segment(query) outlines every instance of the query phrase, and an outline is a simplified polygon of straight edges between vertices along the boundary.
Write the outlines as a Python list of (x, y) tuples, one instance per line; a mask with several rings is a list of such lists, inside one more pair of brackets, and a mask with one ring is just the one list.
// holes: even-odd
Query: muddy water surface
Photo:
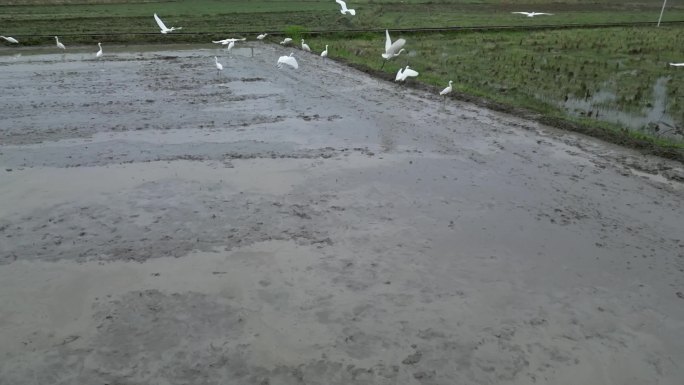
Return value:
[[(107, 47), (101, 61), (85, 48), (54, 54), (51, 50), (1, 51), (0, 65), (0, 384), (36, 383), (259, 384), (682, 384), (684, 355), (684, 172), (680, 165), (462, 103), (443, 103), (438, 97), (380, 81), (317, 56), (266, 44), (247, 43), (231, 53), (212, 47)], [(278, 57), (295, 51), (300, 70), (274, 68)], [(225, 65), (217, 76), (214, 55)]]

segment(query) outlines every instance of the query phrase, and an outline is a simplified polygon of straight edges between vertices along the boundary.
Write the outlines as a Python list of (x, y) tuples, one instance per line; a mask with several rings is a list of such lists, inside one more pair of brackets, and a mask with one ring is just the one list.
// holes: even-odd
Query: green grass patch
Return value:
[[(612, 0), (599, 3), (581, 0), (552, 1), (548, 0), (527, 0), (522, 4), (492, 0), (470, 1), (444, 0), (439, 1), (421, 0), (351, 0), (348, 6), (357, 10), (357, 16), (341, 15), (337, 4), (331, 0), (196, 0), (192, 1), (94, 0), (63, 1), (15, 0), (0, 5), (0, 22), (3, 34), (15, 36), (44, 35), (64, 35), (80, 33), (153, 33), (158, 30), (151, 15), (156, 12), (170, 25), (181, 26), (186, 33), (280, 32), (289, 25), (300, 25), (310, 30), (336, 30), (374, 28), (410, 28), (415, 27), (511, 25), (519, 26), (548, 24), (656, 21), (662, 4), (661, 0), (642, 0), (626, 3)], [(684, 4), (670, 4), (662, 20), (684, 20)], [(556, 15), (531, 18), (510, 13), (523, 10), (552, 12)]]
[(297, 45), (300, 40), (305, 36), (308, 31), (305, 27), (297, 25), (293, 25), (285, 28), (283, 32), (285, 36), (289, 37), (293, 39), (293, 45)]
[[(667, 65), (672, 61), (682, 61), (684, 57), (680, 44), (684, 39), (684, 27), (641, 27), (637, 28), (579, 29), (526, 32), (522, 31), (494, 32), (459, 32), (397, 35), (392, 38), (407, 38), (407, 53), (386, 64), (384, 71), (390, 74), (407, 65), (420, 72), (419, 81), (443, 88), (449, 80), (453, 80), (455, 90), (509, 105), (521, 107), (538, 113), (604, 130), (618, 131), (632, 137), (663, 145), (684, 148), (684, 70)], [(318, 37), (307, 41), (313, 49), (329, 43), (330, 55), (379, 70), (383, 60), (380, 56), (384, 46), (384, 34), (367, 35), (358, 38), (340, 37)], [(622, 130), (631, 125), (620, 122), (620, 117), (634, 124), (646, 120), (627, 131)], [(646, 117), (653, 116), (651, 125)]]

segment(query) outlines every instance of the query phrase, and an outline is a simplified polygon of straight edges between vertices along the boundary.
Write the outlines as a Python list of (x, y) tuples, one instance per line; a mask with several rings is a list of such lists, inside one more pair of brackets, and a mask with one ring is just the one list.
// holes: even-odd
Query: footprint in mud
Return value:
[(311, 115), (301, 114), (301, 113), (296, 117), (306, 121), (318, 121), (322, 119), (324, 119), (328, 121), (332, 121), (342, 119), (342, 116), (338, 115), (331, 115), (327, 117), (323, 117), (318, 114)]
[(317, 121), (321, 118), (320, 117), (318, 114), (310, 115), (300, 114), (296, 116), (299, 118), (300, 118), (305, 121), (313, 121), (311, 120)]
[(350, 357), (358, 359), (366, 359), (374, 356), (378, 352), (383, 350), (383, 347), (387, 342), (380, 337), (375, 335), (368, 334), (357, 327), (345, 327), (342, 332), (344, 334), (338, 338), (338, 344)]
[(422, 352), (420, 351), (416, 351), (416, 352), (406, 357), (402, 362), (402, 364), (407, 365), (414, 365), (421, 361), (422, 356)]

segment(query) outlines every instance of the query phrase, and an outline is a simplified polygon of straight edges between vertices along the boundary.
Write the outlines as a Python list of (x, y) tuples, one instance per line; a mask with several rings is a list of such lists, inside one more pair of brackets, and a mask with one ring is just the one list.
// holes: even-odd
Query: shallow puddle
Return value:
[(596, 119), (621, 125), (635, 131), (645, 132), (651, 135), (668, 137), (676, 139), (684, 139), (684, 132), (681, 127), (684, 123), (675, 121), (673, 117), (667, 113), (667, 88), (670, 77), (661, 77), (653, 84), (653, 97), (650, 103), (651, 107), (645, 108), (639, 114), (625, 111), (616, 106), (617, 100), (616, 94), (609, 90), (604, 89), (595, 93), (589, 98), (577, 98), (571, 97), (558, 104), (573, 115), (591, 117)]

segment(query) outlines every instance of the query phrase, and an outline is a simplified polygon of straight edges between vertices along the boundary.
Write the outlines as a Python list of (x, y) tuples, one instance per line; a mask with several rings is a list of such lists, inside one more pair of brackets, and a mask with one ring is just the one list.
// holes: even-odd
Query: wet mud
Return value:
[[(444, 101), (432, 93), (389, 83), (337, 63), (295, 50), (300, 70), (276, 69), (277, 58), (292, 51), (279, 46), (251, 43), (229, 53), (213, 47), (111, 47), (98, 62), (86, 48), (56, 55), (49, 50), (0, 51), (0, 369), (0, 383), (207, 384), (681, 384), (684, 356), (684, 171), (682, 165), (460, 101)], [(224, 64), (224, 72), (216, 74), (213, 56)]]

